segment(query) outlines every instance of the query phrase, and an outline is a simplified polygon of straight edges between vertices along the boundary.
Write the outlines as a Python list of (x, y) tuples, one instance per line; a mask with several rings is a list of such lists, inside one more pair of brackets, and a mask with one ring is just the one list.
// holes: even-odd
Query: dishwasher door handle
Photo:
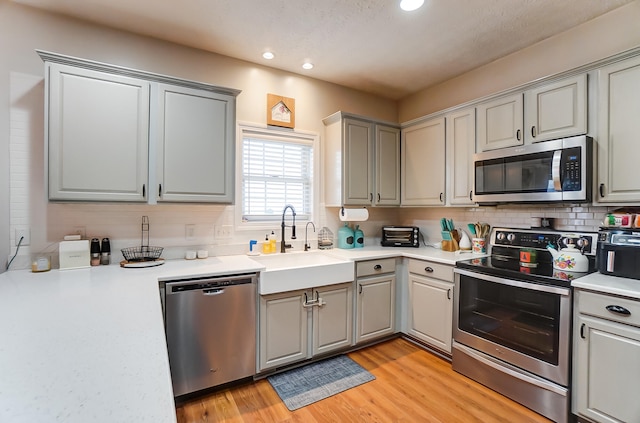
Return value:
[(223, 289), (213, 288), (215, 289), (207, 289), (202, 291), (204, 296), (211, 296), (220, 295), (224, 293), (226, 291)]

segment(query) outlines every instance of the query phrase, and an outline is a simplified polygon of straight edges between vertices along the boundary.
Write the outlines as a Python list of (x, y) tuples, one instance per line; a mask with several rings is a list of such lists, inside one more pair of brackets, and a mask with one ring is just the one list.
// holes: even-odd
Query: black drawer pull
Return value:
[(516, 133), (516, 137), (519, 142), (521, 139), (521, 131), (519, 128)]
[(425, 272), (429, 273), (433, 273), (434, 271), (435, 270), (431, 267), (425, 267)]
[(532, 126), (531, 129), (531, 134), (534, 139), (536, 136), (536, 131), (535, 126)]
[(599, 186), (599, 191), (600, 197), (604, 197), (605, 196), (604, 193), (604, 185), (602, 182)]
[(609, 305), (605, 307), (610, 312), (622, 315), (627, 316), (631, 315), (631, 312), (627, 309), (621, 306), (615, 305)]
[(143, 198), (144, 196), (146, 199), (146, 184), (143, 184), (142, 191)]
[(381, 270), (382, 268), (383, 267), (379, 264), (378, 264), (374, 266), (374, 270)]
[(362, 290), (363, 290), (362, 284), (359, 284), (359, 294), (362, 294)]
[(447, 299), (449, 299), (450, 301), (451, 297), (451, 289), (448, 289), (447, 292)]
[(586, 339), (584, 332), (585, 326), (585, 325), (583, 322), (580, 328), (580, 336), (582, 339)]
[(474, 191), (470, 191), (469, 196), (469, 200), (472, 201), (473, 200), (472, 197), (472, 192)]

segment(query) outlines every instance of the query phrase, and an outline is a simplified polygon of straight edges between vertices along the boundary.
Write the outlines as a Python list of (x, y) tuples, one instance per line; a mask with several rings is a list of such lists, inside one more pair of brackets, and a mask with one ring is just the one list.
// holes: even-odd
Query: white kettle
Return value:
[(548, 245), (547, 249), (553, 257), (553, 268), (555, 269), (574, 272), (587, 272), (589, 268), (589, 262), (587, 257), (583, 255), (581, 251), (573, 244), (568, 244), (567, 246), (559, 251)]

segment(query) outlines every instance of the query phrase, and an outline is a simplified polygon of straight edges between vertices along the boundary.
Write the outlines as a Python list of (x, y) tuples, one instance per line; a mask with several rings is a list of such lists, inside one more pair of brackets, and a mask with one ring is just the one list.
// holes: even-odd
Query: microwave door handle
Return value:
[(556, 150), (553, 155), (552, 162), (552, 178), (555, 191), (558, 192), (562, 191), (561, 172), (561, 166), (562, 150)]

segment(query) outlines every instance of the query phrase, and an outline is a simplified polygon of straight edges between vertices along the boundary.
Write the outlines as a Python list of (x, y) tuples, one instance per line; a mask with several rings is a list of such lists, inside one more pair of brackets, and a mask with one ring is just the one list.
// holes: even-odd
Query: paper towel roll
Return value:
[(367, 209), (363, 208), (351, 209), (341, 208), (339, 211), (339, 217), (341, 221), (355, 222), (364, 221), (368, 220), (369, 214)]

